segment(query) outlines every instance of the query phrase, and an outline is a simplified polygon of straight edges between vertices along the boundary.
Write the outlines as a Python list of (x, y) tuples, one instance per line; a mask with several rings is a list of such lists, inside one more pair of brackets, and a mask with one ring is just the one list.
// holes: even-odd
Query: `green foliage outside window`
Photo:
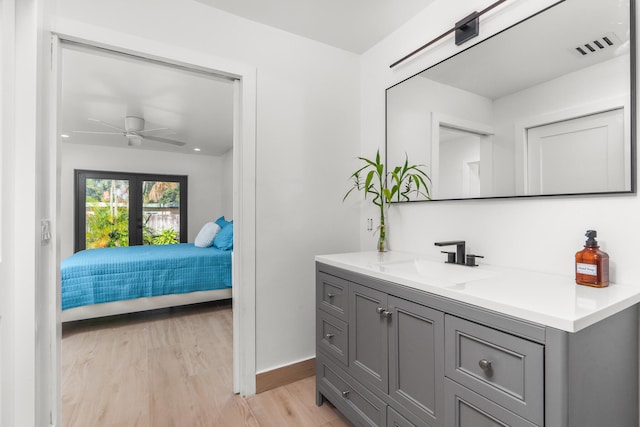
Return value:
[(177, 232), (173, 228), (169, 228), (163, 230), (157, 235), (152, 238), (152, 242), (151, 244), (155, 245), (178, 244), (179, 242), (177, 238)]
[(113, 216), (111, 207), (92, 206), (87, 209), (87, 217), (86, 245), (87, 249), (92, 248), (127, 246), (129, 245), (128, 221), (130, 211), (126, 208), (119, 208)]
[[(86, 233), (85, 240), (87, 249), (108, 247), (129, 246), (129, 185), (127, 180), (101, 179), (86, 179)], [(145, 181), (143, 185), (143, 202), (145, 207), (151, 203), (162, 206), (180, 206), (180, 186), (178, 182)], [(162, 229), (154, 229), (147, 226), (148, 217), (143, 226), (142, 240), (144, 245), (154, 245), (175, 244), (179, 243), (178, 232), (172, 228)]]

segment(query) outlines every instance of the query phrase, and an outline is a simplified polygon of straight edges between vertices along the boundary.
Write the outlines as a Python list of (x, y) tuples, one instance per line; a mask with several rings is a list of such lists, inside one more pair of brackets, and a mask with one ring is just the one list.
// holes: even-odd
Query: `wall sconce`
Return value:
[(390, 69), (394, 67), (413, 56), (440, 40), (455, 31), (455, 44), (458, 46), (475, 37), (479, 34), (479, 17), (485, 13), (491, 10), (507, 0), (498, 0), (481, 11), (479, 12), (474, 12), (456, 23), (453, 27), (424, 45), (390, 65)]
[(457, 22), (454, 27), (455, 33), (455, 44), (459, 46), (472, 38), (476, 37), (479, 33), (479, 18), (480, 14), (474, 12), (460, 21)]

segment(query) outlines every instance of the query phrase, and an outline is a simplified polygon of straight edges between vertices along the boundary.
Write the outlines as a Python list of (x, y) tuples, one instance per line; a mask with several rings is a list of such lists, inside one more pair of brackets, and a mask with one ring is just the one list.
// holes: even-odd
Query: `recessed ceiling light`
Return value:
[(61, 134), (60, 136), (63, 138), (69, 138), (71, 137), (67, 134)]
[(201, 149), (199, 148), (194, 148), (193, 150), (197, 152), (201, 151)]

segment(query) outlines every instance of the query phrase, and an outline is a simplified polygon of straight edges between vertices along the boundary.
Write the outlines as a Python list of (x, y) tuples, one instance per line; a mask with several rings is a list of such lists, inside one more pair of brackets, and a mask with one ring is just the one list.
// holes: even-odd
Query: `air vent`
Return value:
[(607, 49), (618, 44), (620, 40), (613, 33), (609, 33), (600, 37), (578, 46), (574, 49), (582, 56), (584, 56), (602, 51)]

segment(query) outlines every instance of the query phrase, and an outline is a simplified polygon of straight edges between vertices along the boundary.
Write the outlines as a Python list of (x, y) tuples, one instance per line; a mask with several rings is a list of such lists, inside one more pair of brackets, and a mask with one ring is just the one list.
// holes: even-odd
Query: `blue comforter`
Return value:
[(227, 288), (231, 287), (231, 251), (220, 250), (214, 247), (204, 248), (196, 247), (192, 244), (184, 244), (149, 246), (137, 246), (83, 250), (62, 261), (61, 270), (62, 309), (135, 298)]

